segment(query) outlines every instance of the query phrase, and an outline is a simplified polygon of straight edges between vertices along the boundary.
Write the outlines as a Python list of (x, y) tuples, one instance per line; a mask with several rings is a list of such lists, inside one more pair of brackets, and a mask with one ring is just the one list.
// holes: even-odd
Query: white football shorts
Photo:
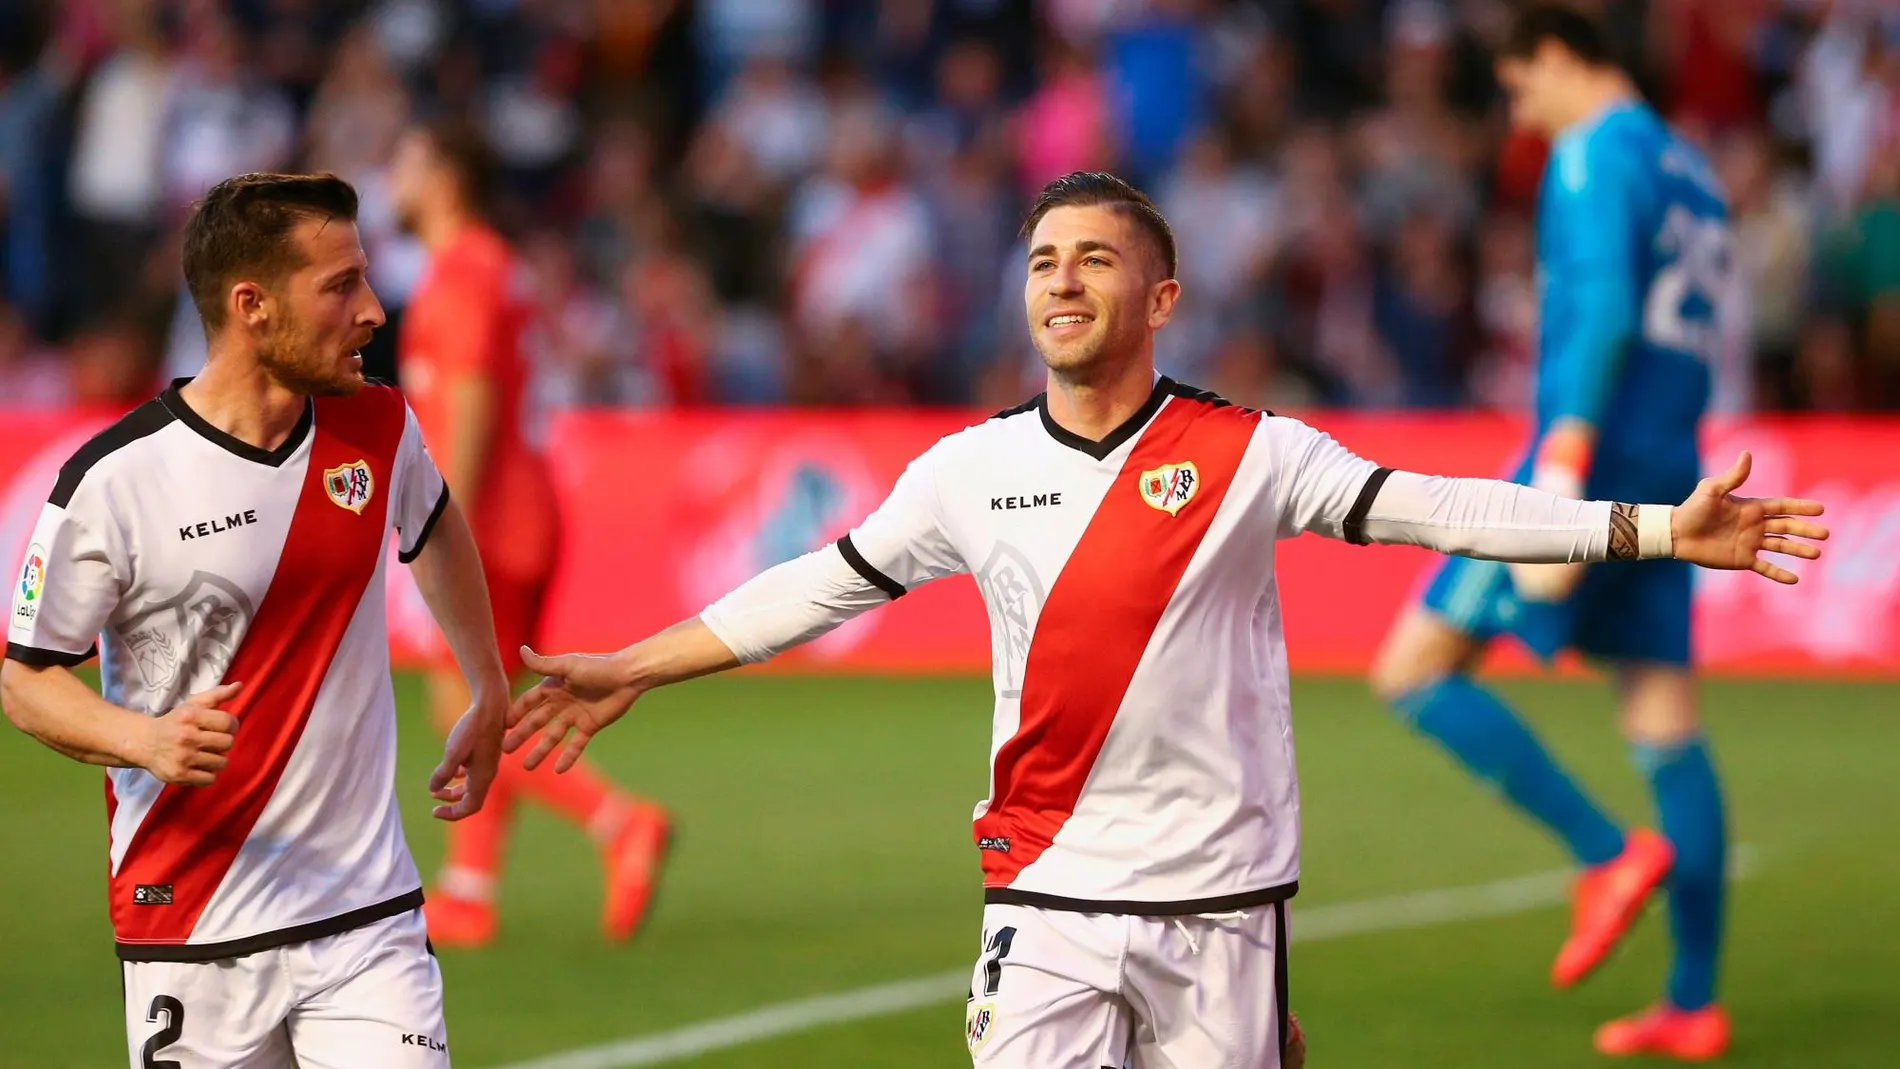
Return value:
[(201, 963), (123, 962), (127, 1029), (131, 1069), (331, 1069), (446, 1069), (450, 1064), (444, 1018), (441, 974), (428, 943), (422, 913), (418, 909), (332, 936), (287, 945), (236, 958)]
[(1071, 912), (993, 903), (984, 907), (982, 951), (973, 973), (966, 1019), (966, 1037), (974, 1065), (988, 1069), (1279, 1069), (1287, 1012), (1285, 904), (1271, 904), (1232, 913), (1159, 917)]

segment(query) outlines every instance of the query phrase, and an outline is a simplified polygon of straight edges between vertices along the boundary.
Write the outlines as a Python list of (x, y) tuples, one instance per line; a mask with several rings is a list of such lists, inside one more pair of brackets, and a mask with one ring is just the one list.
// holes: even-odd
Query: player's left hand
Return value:
[(1812, 560), (1821, 556), (1820, 548), (1800, 539), (1819, 541), (1829, 537), (1827, 527), (1802, 517), (1821, 516), (1825, 507), (1818, 501), (1789, 498), (1750, 498), (1733, 496), (1747, 478), (1753, 465), (1750, 453), (1743, 451), (1728, 472), (1701, 480), (1693, 494), (1670, 513), (1674, 557), (1711, 569), (1751, 570), (1784, 585), (1799, 582), (1796, 574), (1759, 556), (1765, 552)]
[(433, 809), (433, 816), (439, 820), (456, 821), (473, 815), (479, 811), (496, 776), (502, 751), (503, 735), (508, 709), (501, 698), (480, 694), (448, 734), (443, 759), (429, 779), (430, 794), (441, 803)]
[(578, 762), (591, 737), (624, 715), (641, 692), (627, 682), (616, 656), (589, 654), (541, 655), (523, 645), (521, 652), (524, 666), (547, 677), (518, 697), (508, 712), (509, 731), (503, 745), (506, 752), (513, 753), (538, 733), (540, 737), (521, 762), (530, 771), (558, 750), (555, 772), (565, 772)]

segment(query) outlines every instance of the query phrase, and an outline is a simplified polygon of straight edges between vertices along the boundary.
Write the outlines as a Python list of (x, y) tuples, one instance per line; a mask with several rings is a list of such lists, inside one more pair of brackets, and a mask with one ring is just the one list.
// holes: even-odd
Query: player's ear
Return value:
[(261, 286), (252, 281), (242, 281), (233, 285), (229, 293), (229, 312), (234, 321), (248, 328), (260, 327), (268, 321), (269, 315), (266, 307), (267, 295)]
[(1147, 319), (1150, 330), (1158, 330), (1169, 321), (1181, 290), (1180, 284), (1177, 279), (1167, 278), (1150, 287)]

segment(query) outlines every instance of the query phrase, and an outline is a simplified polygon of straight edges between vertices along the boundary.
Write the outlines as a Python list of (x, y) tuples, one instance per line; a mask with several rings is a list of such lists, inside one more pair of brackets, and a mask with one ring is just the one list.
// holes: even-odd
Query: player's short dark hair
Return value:
[(348, 182), (330, 173), (308, 174), (251, 173), (231, 178), (215, 185), (194, 205), (185, 227), (182, 256), (184, 275), (192, 300), (209, 331), (223, 325), (225, 296), (231, 285), (246, 278), (275, 283), (304, 265), (303, 257), (290, 238), (295, 227), (306, 219), (356, 221), (359, 202), (357, 192)]
[(1057, 207), (1071, 207), (1105, 206), (1132, 218), (1148, 237), (1168, 279), (1174, 278), (1178, 268), (1176, 243), (1171, 228), (1151, 199), (1141, 191), (1118, 177), (1104, 172), (1085, 172), (1077, 171), (1053, 180), (1044, 186), (1038, 195), (1020, 231), (1022, 237), (1029, 238), (1044, 216)]
[(415, 128), (429, 143), (437, 158), (453, 174), (464, 208), (484, 217), (492, 208), (501, 168), (497, 155), (483, 132), (473, 123), (460, 117), (445, 116), (428, 119)]
[(1545, 42), (1555, 42), (1585, 64), (1596, 67), (1616, 66), (1616, 62), (1608, 37), (1601, 26), (1590, 16), (1564, 3), (1541, 2), (1531, 4), (1518, 12), (1499, 53), (1502, 59), (1529, 60)]

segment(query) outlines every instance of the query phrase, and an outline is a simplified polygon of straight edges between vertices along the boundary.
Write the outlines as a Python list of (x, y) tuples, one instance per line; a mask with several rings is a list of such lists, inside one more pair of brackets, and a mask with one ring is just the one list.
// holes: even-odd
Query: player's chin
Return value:
[(363, 388), (367, 381), (364, 369), (364, 362), (359, 352), (351, 352), (341, 359), (331, 375), (326, 378), (320, 389), (311, 392), (331, 396), (345, 396), (353, 394)]
[(1094, 361), (1098, 347), (1092, 344), (1090, 338), (1078, 338), (1057, 342), (1044, 339), (1038, 347), (1046, 367), (1058, 373), (1074, 372), (1088, 368)]
[(353, 395), (362, 389), (366, 384), (366, 378), (359, 370), (351, 374), (327, 380), (308, 392), (313, 395), (339, 397)]

